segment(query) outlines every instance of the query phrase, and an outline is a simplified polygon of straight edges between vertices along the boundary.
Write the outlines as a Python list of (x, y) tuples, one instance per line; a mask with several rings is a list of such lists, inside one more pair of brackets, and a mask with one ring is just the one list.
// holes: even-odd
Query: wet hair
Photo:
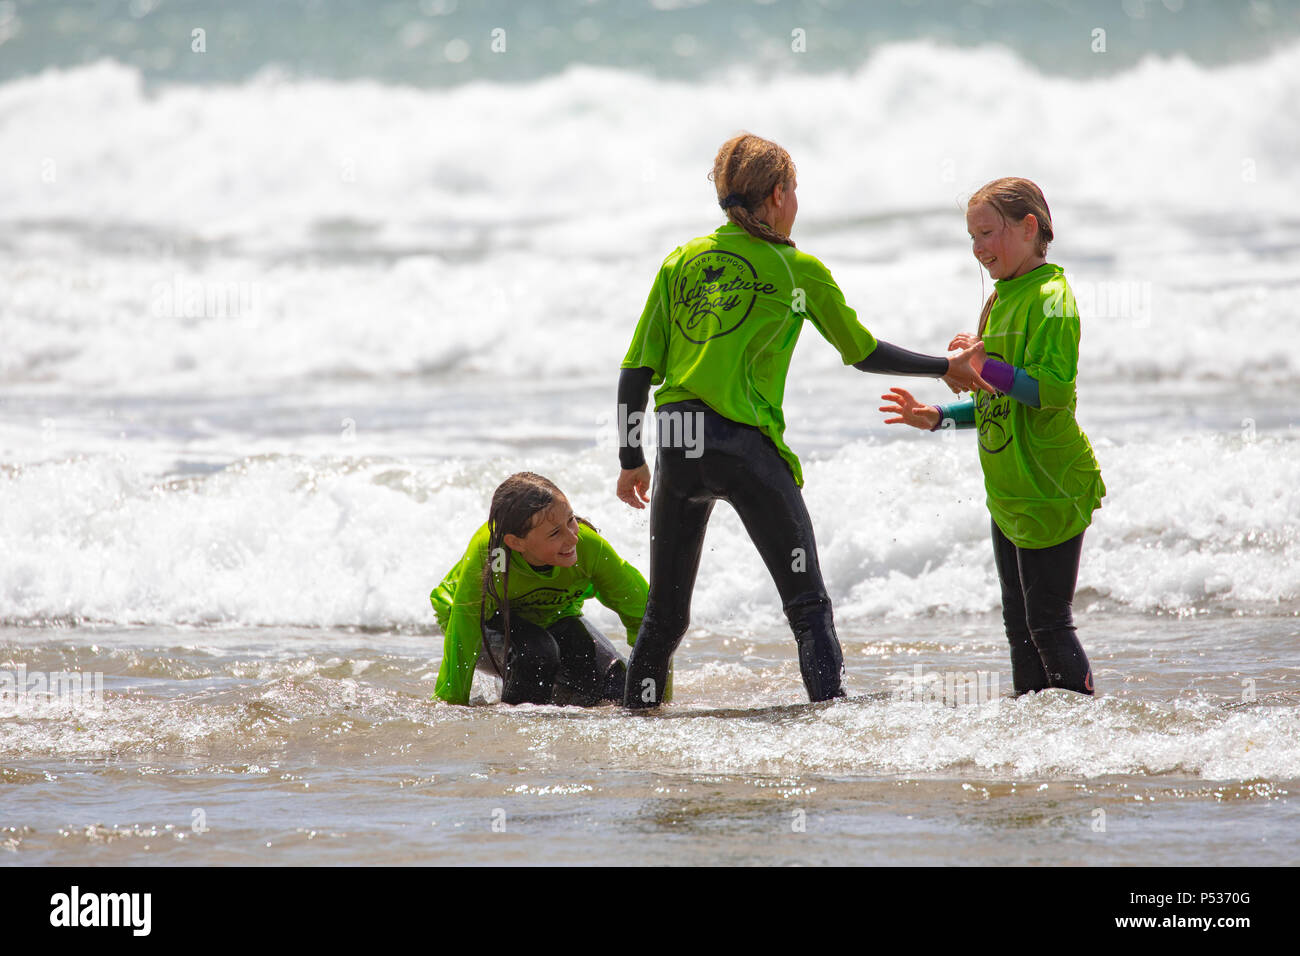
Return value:
[[(1004, 222), (1022, 222), (1027, 215), (1034, 214), (1038, 230), (1035, 251), (1037, 256), (1045, 256), (1048, 244), (1054, 239), (1050, 210), (1040, 188), (1032, 180), (1016, 177), (1004, 177), (992, 181), (979, 188), (968, 200), (968, 210), (980, 204), (987, 203), (997, 212)], [(977, 334), (982, 335), (992, 308), (997, 298), (995, 290), (986, 301), (981, 312)]]
[[(510, 613), (508, 585), (510, 571), (509, 548), (504, 541), (506, 534), (524, 538), (532, 529), (540, 516), (550, 509), (557, 500), (565, 497), (558, 487), (547, 478), (531, 472), (520, 472), (510, 476), (496, 488), (491, 501), (488, 520), (489, 538), (486, 557), (482, 571), (482, 598), (480, 604), (480, 631), (485, 620), (487, 597), (491, 596), (502, 612), (504, 624), (504, 652), (508, 660), (510, 644)], [(493, 568), (494, 560), (499, 554), (505, 557), (501, 586), (497, 587), (497, 575)], [(505, 661), (498, 662), (485, 642), (489, 658), (501, 676), (505, 677)], [(578, 517), (579, 522), (597, 530), (587, 519)]]
[(776, 143), (748, 133), (741, 133), (726, 141), (718, 151), (709, 179), (715, 184), (719, 204), (723, 206), (729, 219), (757, 238), (774, 243), (795, 246), (793, 241), (756, 217), (755, 212), (771, 194), (776, 185), (781, 184), (788, 188), (796, 176), (795, 167), (788, 153)]

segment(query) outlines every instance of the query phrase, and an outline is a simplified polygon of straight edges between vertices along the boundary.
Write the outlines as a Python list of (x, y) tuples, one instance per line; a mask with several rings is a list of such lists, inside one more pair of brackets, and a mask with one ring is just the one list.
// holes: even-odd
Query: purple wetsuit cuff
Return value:
[(942, 425), (944, 417), (943, 407), (937, 405), (931, 405), (930, 407), (934, 408), (937, 412), (939, 417), (937, 423), (929, 430), (934, 431), (938, 431)]
[(1015, 370), (1013, 366), (999, 360), (987, 359), (980, 374), (988, 384), (1005, 395), (1010, 392), (1014, 383)]

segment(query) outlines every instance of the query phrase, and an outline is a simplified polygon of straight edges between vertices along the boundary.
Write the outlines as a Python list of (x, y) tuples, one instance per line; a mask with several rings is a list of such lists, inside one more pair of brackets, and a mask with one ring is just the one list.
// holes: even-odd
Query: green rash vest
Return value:
[(1022, 368), (1039, 383), (1040, 408), (1034, 408), (1001, 394), (975, 393), (975, 421), (989, 509), (1000, 530), (1018, 547), (1036, 549), (1060, 544), (1085, 530), (1106, 491), (1092, 447), (1075, 420), (1080, 324), (1073, 296), (1060, 266), (1048, 263), (1014, 279), (996, 281), (997, 296), (982, 336), (988, 357)]
[(621, 368), (651, 368), (653, 385), (663, 385), (655, 394), (655, 409), (669, 403), (697, 398), (728, 419), (757, 427), (772, 440), (800, 487), (804, 482), (799, 460), (783, 441), (785, 422), (782, 407), (788, 366), (806, 320), (836, 348), (846, 366), (863, 360), (876, 349), (876, 339), (862, 326), (826, 267), (813, 256), (789, 246), (758, 239), (731, 222), (708, 235), (693, 240), (673, 251), (662, 263)]
[[(511, 613), (544, 628), (563, 618), (581, 614), (584, 602), (592, 596), (617, 613), (626, 629), (628, 644), (634, 643), (646, 607), (648, 583), (637, 569), (623, 560), (595, 530), (579, 522), (576, 564), (572, 567), (549, 567), (539, 572), (516, 551), (505, 549), (510, 565), (508, 595)], [(467, 704), (482, 640), (480, 625), (480, 601), (483, 596), (482, 573), (488, 556), (489, 530), (486, 522), (473, 536), (464, 555), (429, 596), (444, 636), (444, 651), (434, 694), (448, 703)], [(488, 620), (499, 609), (496, 601), (488, 594), (482, 620)], [(499, 590), (505, 574), (498, 572), (496, 583)]]

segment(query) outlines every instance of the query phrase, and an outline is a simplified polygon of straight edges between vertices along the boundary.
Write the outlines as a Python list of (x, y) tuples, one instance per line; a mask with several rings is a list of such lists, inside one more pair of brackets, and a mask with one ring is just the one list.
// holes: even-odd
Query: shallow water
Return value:
[[(4, 863), (842, 863), (1290, 864), (1300, 846), (1300, 690), (1292, 652), (1300, 627), (1294, 618), (1143, 618), (1098, 612), (1087, 617), (1084, 633), (1102, 695), (1093, 701), (1060, 691), (1014, 700), (992, 618), (842, 626), (851, 699), (819, 706), (805, 703), (791, 641), (776, 632), (727, 636), (694, 630), (677, 656), (676, 702), (647, 717), (610, 706), (590, 709), (482, 704), (464, 709), (430, 701), (439, 636), (298, 629), (6, 629), (0, 636), (0, 666), (104, 672), (102, 707), (84, 700), (70, 712), (32, 698), (3, 707)], [(920, 674), (997, 673), (1001, 685), (942, 701), (904, 698), (894, 674), (913, 679)], [(492, 698), (496, 686), (480, 677), (476, 693)]]

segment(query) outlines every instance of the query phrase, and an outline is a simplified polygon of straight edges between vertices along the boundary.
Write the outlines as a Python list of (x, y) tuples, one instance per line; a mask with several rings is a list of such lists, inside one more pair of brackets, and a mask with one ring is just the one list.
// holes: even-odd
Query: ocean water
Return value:
[[(796, 863), (1291, 864), (1300, 846), (1300, 360), (1289, 339), (1300, 274), (1300, 14), (1295, 4), (1122, 3), (1085, 9), (1027, 4), (454, 4), (185, 4), (140, 0), (126, 5), (0, 3), (0, 850), (3, 863)], [(1086, 537), (1075, 610), (1101, 695), (1090, 702), (1059, 692), (1012, 700), (978, 461), (969, 434), (931, 436), (883, 425), (878, 396), (897, 381), (852, 370), (810, 329), (795, 354), (785, 406), (846, 658), (850, 701), (808, 706), (774, 590), (734, 513), (715, 511), (670, 705), (650, 717), (606, 708), (501, 707), (486, 680), (469, 709), (429, 703), (443, 643), (426, 598), (484, 519), (492, 488), (518, 469), (549, 475), (629, 561), (648, 568), (648, 519), (614, 499), (613, 395), (618, 366), (662, 256), (720, 221), (706, 175), (718, 144), (741, 128), (781, 141), (799, 166), (798, 243), (828, 264), (865, 325), (883, 340), (933, 352), (974, 323), (989, 284), (968, 252), (963, 200), (988, 178), (1025, 174), (1043, 187), (1083, 322), (1078, 411), (1110, 491)], [(87, 674), (82, 691), (44, 695), (40, 675)], [(912, 380), (917, 396), (941, 402), (945, 388)], [(591, 605), (590, 615), (613, 634), (615, 615)]]

